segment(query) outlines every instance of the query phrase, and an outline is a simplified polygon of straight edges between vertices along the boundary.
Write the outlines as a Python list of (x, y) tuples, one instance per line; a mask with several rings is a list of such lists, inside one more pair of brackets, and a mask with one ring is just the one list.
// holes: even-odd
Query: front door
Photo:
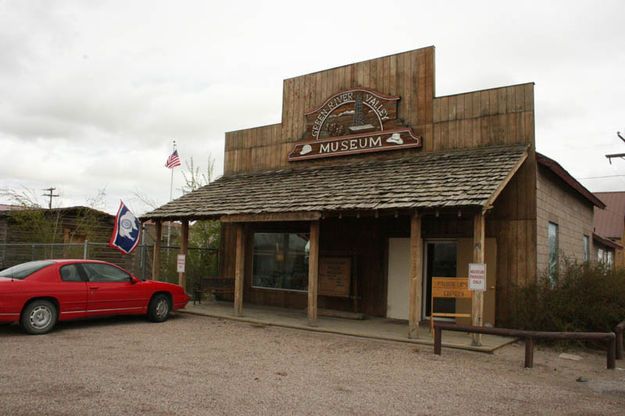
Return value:
[[(432, 288), (432, 277), (457, 277), (458, 247), (456, 240), (426, 240), (424, 250), (424, 273), (425, 281), (423, 287), (423, 307), (422, 316), (427, 319), (430, 317)], [(455, 299), (443, 299), (436, 299), (435, 306), (435, 312), (444, 312), (455, 313)]]

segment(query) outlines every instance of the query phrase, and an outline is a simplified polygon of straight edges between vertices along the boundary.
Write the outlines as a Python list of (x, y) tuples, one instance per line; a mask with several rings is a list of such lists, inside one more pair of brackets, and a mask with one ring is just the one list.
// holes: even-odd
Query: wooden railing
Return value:
[(605, 341), (607, 345), (607, 369), (615, 369), (616, 343), (616, 336), (614, 332), (605, 333), (589, 332), (554, 332), (532, 331), (502, 328), (497, 328), (481, 327), (440, 322), (435, 322), (434, 326), (435, 330), (434, 349), (434, 354), (441, 355), (442, 345), (442, 331), (446, 330), (462, 332), (476, 333), (523, 338), (525, 341), (525, 368), (533, 368), (533, 360), (534, 340), (538, 338), (551, 339), (586, 340)]
[(625, 328), (625, 320), (621, 322), (615, 327), (616, 341), (616, 350), (615, 355), (616, 359), (623, 359), (623, 348), (624, 350), (623, 341), (623, 335)]

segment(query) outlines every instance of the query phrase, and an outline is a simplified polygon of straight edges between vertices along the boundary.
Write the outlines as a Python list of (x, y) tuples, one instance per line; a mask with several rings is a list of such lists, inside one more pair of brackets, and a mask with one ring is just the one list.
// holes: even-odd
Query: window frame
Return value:
[[(267, 290), (292, 292), (301, 293), (303, 294), (308, 292), (308, 265), (310, 241), (310, 232), (299, 232), (291, 230), (259, 230), (252, 233), (252, 261), (251, 280), (250, 285), (252, 289)], [(301, 289), (288, 288), (263, 286), (256, 284), (255, 279), (255, 261), (257, 254), (256, 250), (255, 237), (258, 234), (271, 234), (279, 236), (288, 235), (299, 235), (297, 236), (305, 235), (307, 238), (307, 242), (305, 245), (303, 254), (305, 267), (306, 281), (305, 288)], [(289, 258), (283, 247), (280, 251), (276, 251), (276, 255), (282, 254), (284, 263)], [(291, 280), (293, 272), (291, 269)]]
[[(557, 223), (550, 221), (548, 223), (548, 273), (549, 279), (552, 285), (556, 284), (555, 283), (555, 272), (556, 274), (558, 269), (559, 263), (559, 227)], [(552, 246), (552, 234), (554, 243)]]
[[(119, 283), (132, 282), (133, 278), (131, 274), (120, 268), (114, 265), (105, 263), (97, 263), (85, 262), (81, 264), (89, 283)], [(128, 277), (124, 280), (92, 280), (91, 275), (92, 273), (97, 273), (97, 270), (93, 272), (89, 269), (93, 267), (96, 269), (101, 267), (105, 269), (110, 269), (114, 270)]]
[(597, 250), (597, 259), (599, 263), (604, 263), (605, 261), (605, 251), (603, 248), (599, 247)]
[[(73, 282), (78, 283), (84, 283), (88, 281), (85, 272), (80, 263), (69, 263), (71, 264), (66, 264), (62, 265), (59, 269), (59, 274), (62, 282), (66, 282), (71, 283)], [(68, 268), (70, 267), (74, 267), (79, 276), (80, 280), (65, 280), (63, 274), (63, 270)]]

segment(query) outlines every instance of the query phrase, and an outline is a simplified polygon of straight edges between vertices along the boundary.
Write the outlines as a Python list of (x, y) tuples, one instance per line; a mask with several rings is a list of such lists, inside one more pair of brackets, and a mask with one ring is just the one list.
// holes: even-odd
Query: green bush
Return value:
[(548, 275), (540, 277), (536, 283), (523, 287), (513, 287), (511, 299), (511, 312), (506, 322), (502, 322), (504, 327), (542, 331), (575, 332), (612, 332), (617, 324), (625, 319), (625, 269), (609, 269), (601, 264), (580, 263), (565, 261), (550, 279)]

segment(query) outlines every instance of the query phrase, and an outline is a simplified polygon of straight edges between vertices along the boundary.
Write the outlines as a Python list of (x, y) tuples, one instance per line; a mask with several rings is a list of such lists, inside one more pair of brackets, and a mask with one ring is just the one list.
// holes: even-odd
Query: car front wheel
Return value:
[(168, 319), (171, 308), (169, 300), (166, 295), (161, 293), (154, 296), (151, 300), (148, 307), (148, 317), (150, 321), (157, 322), (162, 322)]
[(21, 324), (25, 331), (30, 334), (44, 334), (52, 330), (56, 323), (57, 319), (57, 309), (52, 303), (46, 300), (35, 300), (26, 306), (21, 316)]

